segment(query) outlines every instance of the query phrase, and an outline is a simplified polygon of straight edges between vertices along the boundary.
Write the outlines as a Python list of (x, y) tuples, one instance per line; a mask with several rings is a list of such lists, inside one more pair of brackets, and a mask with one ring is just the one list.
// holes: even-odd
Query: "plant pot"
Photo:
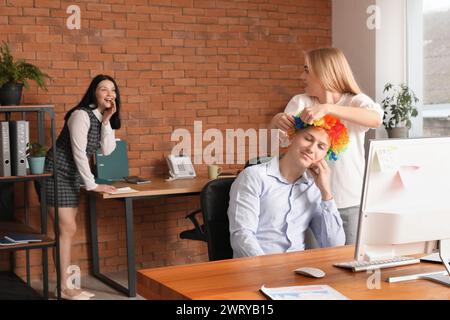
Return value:
[(30, 168), (31, 174), (42, 174), (44, 171), (45, 157), (28, 157), (28, 161)]
[(409, 138), (409, 129), (406, 127), (397, 127), (399, 128), (395, 128), (387, 129), (387, 133), (389, 138)]
[(11, 105), (20, 105), (22, 93), (23, 85), (22, 83), (16, 83), (11, 82), (4, 84), (0, 89), (0, 105), (8, 106)]

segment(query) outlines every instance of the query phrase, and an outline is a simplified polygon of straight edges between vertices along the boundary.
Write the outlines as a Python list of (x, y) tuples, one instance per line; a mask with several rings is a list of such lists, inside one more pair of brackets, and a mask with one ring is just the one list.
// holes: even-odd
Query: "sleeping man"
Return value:
[(342, 221), (330, 190), (330, 170), (325, 160), (336, 161), (339, 154), (345, 150), (349, 141), (346, 127), (337, 118), (327, 115), (311, 124), (304, 123), (299, 117), (295, 117), (295, 126), (290, 133), (291, 143), (285, 154), (280, 157), (275, 157), (269, 162), (249, 167), (241, 172), (231, 187), (228, 214), (230, 226), (230, 239), (234, 257), (253, 256), (286, 252), (305, 250), (305, 231), (310, 227), (321, 248), (344, 245), (345, 237)]

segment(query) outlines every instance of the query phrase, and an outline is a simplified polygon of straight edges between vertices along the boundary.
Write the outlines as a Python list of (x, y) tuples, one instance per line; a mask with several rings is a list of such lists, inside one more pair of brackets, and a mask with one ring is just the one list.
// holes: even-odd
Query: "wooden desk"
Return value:
[[(123, 187), (127, 186), (140, 191), (134, 193), (113, 195), (104, 193), (88, 192), (88, 196), (91, 243), (91, 250), (93, 262), (93, 273), (95, 277), (119, 291), (124, 293), (131, 297), (136, 296), (136, 273), (134, 247), (133, 205), (133, 201), (137, 200), (179, 196), (186, 196), (199, 194), (206, 183), (210, 181), (207, 177), (199, 177), (192, 179), (168, 181), (161, 177), (151, 178), (152, 183), (139, 185), (120, 182), (113, 184), (117, 187)], [(125, 287), (100, 272), (98, 246), (97, 224), (96, 199), (115, 199), (123, 202), (125, 207), (126, 223), (126, 238), (127, 256), (128, 278), (128, 287)]]
[[(354, 246), (341, 247), (311, 250), (300, 252), (245, 258), (218, 261), (178, 266), (139, 270), (137, 274), (138, 282), (138, 293), (148, 299), (267, 299), (258, 291), (263, 284), (267, 287), (275, 287), (301, 285), (326, 284), (331, 286), (350, 299), (450, 299), (450, 291), (448, 287), (426, 280), (418, 280), (399, 283), (389, 283), (385, 281), (387, 277), (429, 272), (444, 270), (443, 265), (423, 262), (419, 264), (385, 269), (381, 269), (380, 289), (369, 289), (367, 283), (373, 283), (369, 277), (375, 277), (373, 273), (362, 272), (354, 273), (348, 270), (333, 267), (332, 263), (352, 260), (354, 252)], [(293, 270), (302, 266), (318, 267), (325, 271), (327, 275), (321, 279), (309, 278), (295, 274)]]
[(161, 177), (151, 178), (151, 183), (147, 184), (131, 184), (123, 182), (117, 182), (113, 185), (117, 187), (132, 187), (130, 188), (140, 191), (136, 193), (114, 195), (105, 193), (94, 193), (103, 199), (134, 198), (170, 196), (179, 195), (196, 194), (200, 193), (205, 184), (210, 181), (207, 177), (199, 177), (192, 179), (166, 181), (166, 179)]

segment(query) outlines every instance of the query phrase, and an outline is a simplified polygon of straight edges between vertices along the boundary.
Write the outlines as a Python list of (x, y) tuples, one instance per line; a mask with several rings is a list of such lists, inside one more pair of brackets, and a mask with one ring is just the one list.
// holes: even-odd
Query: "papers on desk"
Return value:
[(110, 192), (108, 192), (108, 194), (115, 195), (119, 194), (134, 193), (139, 191), (134, 189), (133, 189), (129, 187), (123, 187), (121, 188), (116, 188), (116, 191)]
[(273, 300), (347, 300), (349, 299), (331, 287), (327, 285), (319, 285), (297, 286), (282, 287), (268, 288), (263, 285), (260, 290), (268, 297)]

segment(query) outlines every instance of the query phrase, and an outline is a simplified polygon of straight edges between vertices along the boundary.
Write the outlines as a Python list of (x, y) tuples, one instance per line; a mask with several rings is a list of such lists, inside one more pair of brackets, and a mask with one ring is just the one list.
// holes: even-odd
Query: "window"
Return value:
[(424, 74), (423, 83), (424, 81), (423, 102), (426, 105), (444, 105), (450, 103), (450, 0), (423, 0), (423, 34), (424, 56)]
[(408, 81), (421, 100), (421, 109), (422, 121), (417, 121), (416, 125), (423, 125), (419, 130), (423, 136), (450, 136), (450, 0), (407, 0), (408, 60)]

